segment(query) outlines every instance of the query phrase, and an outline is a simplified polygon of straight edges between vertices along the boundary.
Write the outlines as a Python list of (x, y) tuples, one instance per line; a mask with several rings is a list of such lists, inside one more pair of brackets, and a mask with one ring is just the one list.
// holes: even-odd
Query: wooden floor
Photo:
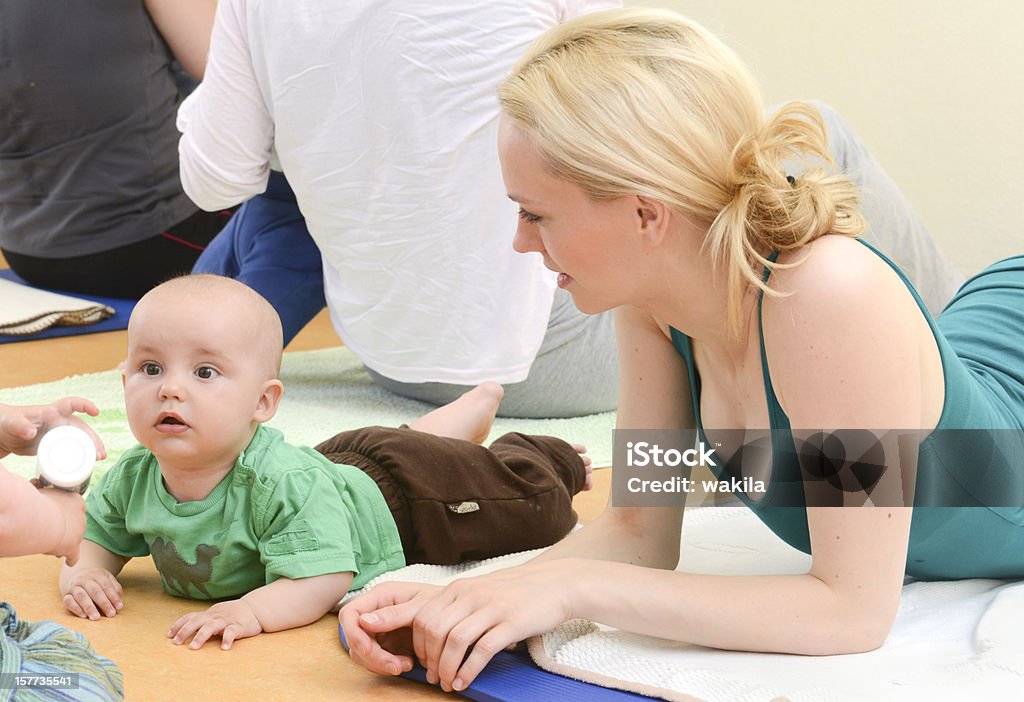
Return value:
[[(453, 699), (437, 689), (403, 680), (387, 679), (371, 675), (346, 657), (337, 641), (336, 620), (332, 614), (307, 627), (239, 642), (233, 650), (225, 653), (209, 645), (197, 653), (170, 644), (163, 634), (178, 615), (199, 607), (163, 594), (150, 558), (131, 561), (121, 578), (125, 590), (126, 610), (112, 620), (91, 622), (75, 618), (63, 611), (56, 586), (58, 560), (42, 555), (8, 559), (0, 567), (0, 599), (9, 600), (25, 620), (52, 619), (87, 636), (99, 652), (114, 659), (125, 673), (128, 700), (161, 700), (171, 698), (220, 701), (298, 699), (374, 700), (404, 702), (423, 699)], [(48, 381), (71, 375), (113, 369), (123, 358), (127, 342), (124, 330), (26, 342), (0, 344), (0, 403), (6, 388)], [(308, 350), (340, 345), (324, 311), (298, 335), (285, 351)], [(610, 489), (610, 471), (597, 471), (594, 490), (576, 497), (574, 504), (583, 522), (596, 518), (605, 505)]]

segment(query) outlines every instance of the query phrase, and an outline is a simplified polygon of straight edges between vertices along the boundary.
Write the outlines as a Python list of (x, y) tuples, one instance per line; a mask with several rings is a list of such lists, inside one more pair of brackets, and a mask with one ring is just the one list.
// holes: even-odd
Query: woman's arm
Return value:
[(180, 175), (184, 191), (202, 209), (212, 211), (233, 206), (265, 190), (269, 176), (274, 124), (257, 81), (251, 59), (244, 4), (236, 0), (219, 0), (210, 44), (209, 59), (202, 85), (179, 108), (178, 127), (182, 132), (179, 148)]
[[(813, 654), (843, 653), (866, 650), (880, 645), (890, 629), (897, 608), (905, 569), (911, 509), (891, 500), (885, 507), (812, 507), (807, 510), (813, 557), (810, 573), (797, 575), (736, 577), (706, 576), (632, 569), (606, 563), (587, 564), (586, 586), (575, 587), (567, 596), (573, 614), (630, 630), (719, 648)], [(807, 260), (795, 269), (777, 271), (772, 284), (784, 297), (765, 297), (763, 316), (768, 361), (774, 389), (797, 432), (842, 429), (916, 429), (933, 427), (942, 406), (922, 402), (924, 385), (942, 384), (934, 338), (909, 292), (887, 265), (862, 245), (847, 238), (827, 237), (814, 245)], [(899, 456), (892, 452), (884, 456), (889, 469), (882, 480), (889, 496), (904, 485)], [(625, 597), (624, 580), (642, 596)]]
[[(688, 376), (685, 365), (668, 338), (667, 328), (663, 328), (644, 311), (624, 307), (614, 310), (620, 369), (620, 385), (616, 429), (621, 430), (642, 430), (689, 429), (695, 426)], [(678, 508), (616, 507), (610, 499), (602, 515), (582, 529), (578, 530), (544, 552), (534, 561), (545, 561), (560, 558), (589, 558), (615, 561), (650, 567), (672, 569), (678, 561), (684, 503), (681, 498)]]
[(144, 4), (149, 15), (183, 69), (197, 80), (203, 81), (210, 44), (210, 40), (217, 0), (145, 0)]
[[(928, 324), (904, 283), (879, 256), (851, 238), (827, 236), (812, 244), (806, 262), (793, 269), (776, 271), (774, 286), (789, 297), (765, 299), (763, 318), (766, 348), (773, 385), (798, 439), (814, 432), (831, 432), (836, 443), (849, 440), (851, 432), (867, 430), (883, 439), (878, 444), (884, 455), (884, 471), (871, 493), (873, 506), (826, 507), (821, 491), (825, 481), (804, 484), (808, 499), (808, 524), (813, 558), (811, 572), (861, 623), (862, 641), (883, 641), (895, 617), (906, 567), (916, 467), (917, 439), (934, 429), (943, 408), (944, 380), (938, 349)], [(844, 493), (845, 503), (864, 504), (865, 493)], [(898, 431), (913, 439), (912, 445), (900, 446), (893, 438)]]

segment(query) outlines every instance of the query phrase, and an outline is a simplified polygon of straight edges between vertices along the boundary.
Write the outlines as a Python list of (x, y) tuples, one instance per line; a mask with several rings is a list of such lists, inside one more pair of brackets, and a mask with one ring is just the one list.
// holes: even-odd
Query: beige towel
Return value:
[(56, 325), (78, 326), (95, 323), (114, 315), (115, 309), (90, 300), (67, 296), (33, 288), (0, 278), (0, 334), (11, 335), (23, 335), (32, 334)]

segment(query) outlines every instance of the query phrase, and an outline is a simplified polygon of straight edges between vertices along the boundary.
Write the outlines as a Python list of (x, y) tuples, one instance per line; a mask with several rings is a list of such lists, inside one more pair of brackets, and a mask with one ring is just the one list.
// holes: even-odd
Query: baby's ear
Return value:
[(254, 417), (255, 421), (262, 423), (270, 420), (275, 414), (277, 410), (281, 399), (283, 395), (283, 383), (277, 379), (273, 379), (266, 382), (259, 398), (258, 403)]

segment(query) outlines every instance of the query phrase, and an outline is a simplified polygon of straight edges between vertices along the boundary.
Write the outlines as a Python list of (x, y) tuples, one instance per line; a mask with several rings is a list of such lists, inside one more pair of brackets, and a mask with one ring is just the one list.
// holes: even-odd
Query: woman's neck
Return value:
[(673, 327), (685, 334), (716, 356), (725, 359), (733, 357), (738, 361), (746, 356), (751, 333), (757, 331), (757, 290), (748, 290), (741, 299), (740, 314), (741, 325), (738, 333), (734, 333), (729, 322), (728, 274), (712, 261), (710, 254), (692, 242), (703, 240), (692, 233), (676, 237), (678, 245), (674, 247), (665, 246), (654, 270), (646, 298), (636, 304), (661, 324)]

